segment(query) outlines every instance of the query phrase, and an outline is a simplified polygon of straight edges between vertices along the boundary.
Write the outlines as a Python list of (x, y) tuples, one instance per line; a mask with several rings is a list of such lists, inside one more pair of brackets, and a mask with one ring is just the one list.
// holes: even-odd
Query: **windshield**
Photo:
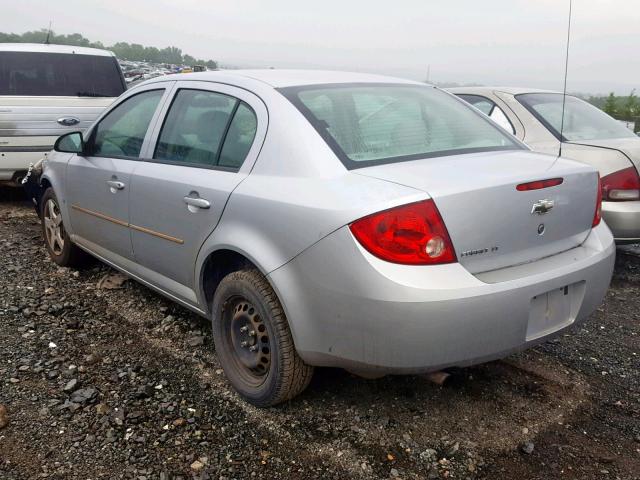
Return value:
[(371, 165), (431, 157), (483, 151), (522, 149), (521, 145), (488, 121), (483, 115), (456, 98), (435, 88), (426, 86), (387, 84), (338, 84), (285, 88), (280, 90), (307, 118), (328, 143), (347, 168), (356, 168)]
[[(635, 137), (635, 134), (623, 125), (596, 107), (580, 99), (570, 96), (566, 97), (564, 125), (562, 126), (562, 109), (563, 95), (558, 93), (537, 93), (516, 95), (516, 99), (521, 103), (559, 139), (566, 141), (578, 141)], [(562, 127), (562, 139), (560, 133)]]
[(78, 96), (101, 97), (117, 97), (126, 89), (115, 57), (107, 56), (37, 52), (0, 52), (0, 95), (23, 96)]

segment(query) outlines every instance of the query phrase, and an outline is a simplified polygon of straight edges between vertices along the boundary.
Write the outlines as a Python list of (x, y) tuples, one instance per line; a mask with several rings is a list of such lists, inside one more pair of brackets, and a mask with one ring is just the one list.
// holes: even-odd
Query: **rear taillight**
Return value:
[(592, 227), (596, 227), (601, 222), (602, 200), (603, 196), (602, 194), (603, 188), (601, 179), (598, 173), (597, 188), (597, 193), (596, 206), (593, 220)]
[(640, 199), (640, 180), (636, 168), (632, 166), (605, 176), (601, 179), (602, 189), (602, 199), (605, 201), (627, 201)]
[(450, 263), (457, 261), (454, 249), (445, 225), (433, 200), (426, 200), (419, 202), (405, 205), (373, 214), (358, 220), (350, 225), (350, 230), (363, 247), (377, 257), (389, 262), (413, 265), (428, 265)]

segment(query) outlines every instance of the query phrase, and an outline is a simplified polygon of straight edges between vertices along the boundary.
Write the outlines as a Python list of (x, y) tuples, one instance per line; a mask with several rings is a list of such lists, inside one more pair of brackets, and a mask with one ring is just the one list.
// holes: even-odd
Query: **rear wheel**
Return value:
[(54, 262), (61, 266), (68, 267), (78, 267), (86, 263), (88, 255), (72, 242), (65, 228), (59, 204), (56, 195), (51, 187), (44, 192), (41, 202), (41, 217), (45, 244), (50, 256)]
[(221, 281), (215, 293), (213, 303), (213, 318), (212, 322), (215, 346), (223, 368), (228, 379), (241, 396), (254, 405), (262, 407), (274, 405), (292, 398), (302, 392), (310, 382), (313, 372), (313, 367), (306, 365), (297, 354), (284, 312), (277, 297), (264, 276), (255, 270), (242, 270), (228, 275)]

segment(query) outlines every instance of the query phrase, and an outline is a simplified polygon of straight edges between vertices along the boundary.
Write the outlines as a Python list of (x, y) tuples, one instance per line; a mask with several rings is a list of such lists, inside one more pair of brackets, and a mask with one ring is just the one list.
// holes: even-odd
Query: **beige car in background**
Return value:
[(640, 162), (640, 138), (621, 123), (587, 102), (570, 95), (566, 95), (565, 118), (561, 136), (563, 94), (558, 92), (520, 88), (488, 87), (460, 87), (447, 90), (473, 105), (537, 152), (558, 155), (562, 141), (562, 156), (594, 166), (599, 170), (602, 181), (603, 216), (618, 243), (640, 243), (640, 179), (637, 172)]
[(83, 47), (39, 44), (22, 44), (0, 43), (0, 183), (19, 184), (32, 163), (36, 163), (52, 149), (55, 141), (60, 135), (73, 131), (81, 131), (88, 127), (113, 100), (126, 90), (126, 84), (115, 56), (109, 51)]

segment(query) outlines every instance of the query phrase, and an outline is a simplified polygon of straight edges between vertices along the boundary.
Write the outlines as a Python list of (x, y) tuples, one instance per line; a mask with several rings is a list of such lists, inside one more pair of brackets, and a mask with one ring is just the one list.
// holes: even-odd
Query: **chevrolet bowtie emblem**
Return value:
[(531, 214), (535, 214), (542, 215), (547, 213), (553, 208), (555, 204), (553, 200), (544, 199), (538, 201), (534, 203), (532, 207)]

